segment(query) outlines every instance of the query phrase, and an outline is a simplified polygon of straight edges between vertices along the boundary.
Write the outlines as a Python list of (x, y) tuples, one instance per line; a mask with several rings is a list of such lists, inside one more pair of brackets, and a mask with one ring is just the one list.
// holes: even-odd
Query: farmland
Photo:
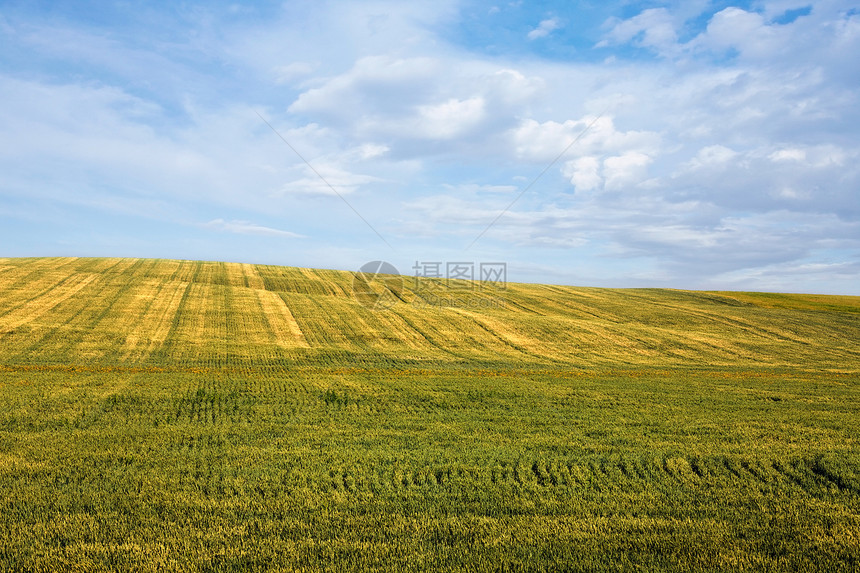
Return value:
[(584, 288), (519, 284), (494, 289), (456, 290), (464, 304), (428, 305), (406, 277), (397, 305), (376, 311), (355, 300), (352, 273), (246, 264), (158, 260), (42, 258), (0, 260), (0, 570), (30, 571), (444, 570), (449, 571), (853, 571), (860, 568), (860, 297)]

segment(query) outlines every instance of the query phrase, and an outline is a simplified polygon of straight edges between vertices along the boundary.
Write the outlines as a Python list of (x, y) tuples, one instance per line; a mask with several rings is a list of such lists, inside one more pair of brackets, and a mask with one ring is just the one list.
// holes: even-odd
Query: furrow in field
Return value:
[[(117, 285), (112, 283), (103, 275), (93, 275), (93, 281), (85, 287), (85, 294), (71, 293), (71, 296), (62, 296), (55, 300), (56, 304), (36, 319), (26, 323), (12, 331), (7, 350), (20, 357), (35, 359), (42, 357), (51, 357), (55, 360), (74, 361), (84, 358), (102, 357), (112, 351), (116, 337), (104, 330), (101, 320), (111, 305), (118, 297), (121, 289)], [(35, 303), (41, 294), (30, 301)]]
[(505, 321), (488, 316), (461, 309), (453, 309), (458, 313), (468, 318), (480, 328), (489, 335), (498, 339), (505, 345), (517, 352), (539, 358), (547, 358), (546, 345), (531, 337), (522, 334)]
[(74, 331), (78, 336), (68, 336), (62, 351), (70, 357), (79, 357), (88, 359), (114, 355), (119, 349), (123, 331), (127, 324), (117, 326), (118, 311), (136, 288), (138, 271), (148, 263), (142, 259), (99, 259), (81, 267), (97, 271), (100, 278), (97, 284), (88, 290), (89, 297), (74, 297), (56, 309), (54, 313), (67, 318), (62, 327)]
[(258, 271), (256, 265), (243, 263), (241, 266), (245, 277), (246, 284), (250, 289), (265, 290), (265, 286), (263, 280)]
[(53, 289), (67, 280), (76, 273), (76, 269), (72, 262), (64, 259), (38, 259), (34, 261), (24, 261), (0, 277), (0, 315), (4, 315), (12, 310), (49, 293)]
[(730, 301), (737, 306), (752, 306), (770, 309), (778, 308), (792, 310), (831, 311), (854, 313), (860, 312), (860, 296), (837, 295), (789, 294), (712, 291), (697, 293), (702, 297), (708, 296), (721, 301)]
[(430, 316), (425, 312), (413, 312), (401, 311), (400, 307), (395, 306), (390, 312), (395, 313), (406, 326), (418, 342), (415, 346), (425, 351), (436, 350), (448, 355), (458, 356), (451, 349), (450, 341), (441, 341), (443, 337), (427, 317)]
[[(18, 356), (39, 357), (51, 357), (55, 360), (72, 361), (97, 358), (113, 355), (124, 337), (120, 330), (108, 328), (114, 320), (116, 310), (129, 287), (129, 281), (115, 280), (105, 275), (92, 275), (98, 277), (86, 287), (85, 294), (75, 294), (60, 302), (37, 320), (21, 327), (21, 334), (11, 348), (16, 347)], [(127, 258), (126, 267), (135, 260)]]
[[(134, 280), (129, 280), (123, 296), (111, 306), (112, 312), (100, 321), (99, 327), (108, 332), (124, 334), (128, 340), (138, 338), (139, 332), (143, 327), (144, 318), (151, 305), (158, 304), (162, 289), (167, 285), (161, 280), (147, 278), (146, 268), (135, 274)], [(117, 292), (122, 292), (122, 288), (116, 287)]]
[[(225, 293), (227, 308), (227, 333), (231, 346), (231, 352), (247, 360), (260, 355), (263, 351), (263, 347), (274, 343), (270, 330), (256, 291), (243, 286), (225, 288)], [(238, 279), (244, 281), (244, 274), (242, 274)]]
[(196, 269), (192, 280), (194, 283), (216, 285), (228, 285), (227, 263), (204, 261), (196, 262)]
[(273, 336), (276, 343), (281, 346), (290, 348), (291, 347), (308, 348), (310, 347), (301, 328), (283, 298), (277, 293), (260, 289), (254, 291), (260, 307), (267, 322), (269, 330)]
[(490, 358), (498, 357), (501, 353), (511, 353), (511, 347), (503, 340), (481, 328), (476, 330), (467, 326), (475, 324), (470, 318), (446, 308), (416, 309), (397, 305), (388, 312), (396, 313), (414, 334), (424, 340), (423, 349), (440, 351), (446, 355), (462, 359), (468, 356)]
[(224, 271), (226, 275), (226, 284), (232, 287), (246, 287), (252, 289), (266, 289), (261, 277), (256, 270), (255, 265), (243, 263), (224, 263)]
[(705, 360), (715, 364), (718, 357), (725, 364), (737, 363), (738, 359), (763, 362), (767, 362), (767, 356), (761, 352), (757, 352), (740, 344), (734, 340), (728, 340), (705, 332), (668, 330), (665, 334), (667, 340), (666, 345), (671, 347), (672, 353), (698, 361)]
[(351, 299), (328, 296), (329, 297), (312, 297), (319, 310), (315, 314), (320, 323), (321, 330), (325, 332), (325, 338), (339, 348), (355, 351), (369, 351), (390, 346), (390, 341), (384, 338), (384, 333), (379, 330), (373, 319), (375, 315), (356, 304)]
[(390, 340), (396, 340), (410, 350), (419, 350), (427, 348), (426, 339), (424, 335), (419, 331), (405, 318), (396, 312), (391, 311), (389, 312), (380, 312), (373, 314), (379, 323), (378, 329), (384, 333), (385, 337)]
[(581, 355), (587, 355), (605, 358), (616, 357), (627, 363), (632, 362), (640, 362), (655, 355), (654, 350), (643, 347), (639, 340), (634, 338), (628, 332), (621, 332), (613, 325), (607, 325), (585, 320), (574, 320), (567, 322), (571, 327), (560, 341), (566, 346), (576, 348)]
[(257, 265), (256, 270), (267, 290), (285, 293), (334, 296), (340, 298), (351, 298), (351, 274), (343, 272), (293, 268), (289, 267), (276, 267)]
[(779, 326), (782, 321), (762, 321), (754, 322), (729, 313), (730, 307), (719, 307), (719, 310), (707, 310), (689, 303), (681, 304), (654, 300), (653, 296), (645, 296), (629, 293), (634, 297), (643, 299), (648, 307), (665, 309), (666, 314), (677, 317), (696, 317), (713, 324), (721, 325), (720, 333), (726, 334), (725, 326), (736, 332), (773, 341), (807, 344), (811, 341)]
[(621, 315), (611, 311), (610, 297), (606, 294), (587, 293), (568, 287), (560, 287), (545, 285), (529, 285), (527, 297), (534, 299), (533, 304), (542, 306), (545, 314), (566, 316), (572, 318), (594, 319), (608, 322), (621, 323), (626, 319)]
[(140, 282), (148, 281), (167, 282), (190, 282), (191, 276), (180, 277), (182, 269), (187, 269), (194, 264), (190, 261), (155, 259), (148, 259), (147, 264), (136, 272), (135, 279)]
[[(359, 465), (336, 461), (308, 480), (321, 491), (338, 490), (351, 493), (384, 489), (391, 491), (430, 490), (438, 492), (476, 486), (485, 491), (514, 486), (537, 490), (572, 490), (596, 493), (659, 491), (684, 492), (706, 491), (715, 488), (765, 492), (799, 490), (817, 496), (824, 492), (844, 491), (855, 495), (857, 489), (846, 475), (836, 474), (816, 466), (814, 461), (805, 460), (794, 464), (789, 472), (772, 461), (717, 456), (705, 459), (685, 456), (651, 456), (592, 459), (572, 463), (563, 459), (521, 459), (516, 461), (488, 460), (484, 463), (435, 463), (414, 464), (394, 463)], [(198, 421), (199, 407), (192, 407), (188, 411), (193, 422)]]
[(49, 312), (57, 306), (82, 290), (98, 278), (98, 275), (88, 274), (75, 274), (66, 278), (51, 288), (17, 308), (0, 317), (0, 329), (7, 330), (13, 330), (18, 327), (32, 322)]
[(502, 300), (506, 309), (541, 316), (545, 314), (544, 310), (537, 306), (531, 306), (525, 303), (525, 301), (519, 295), (509, 291), (507, 291), (503, 294), (499, 294), (498, 298)]
[(193, 261), (164, 261), (158, 260), (159, 268), (165, 270), (164, 279), (171, 282), (191, 283), (197, 268), (197, 263)]
[(129, 323), (132, 325), (124, 343), (122, 359), (129, 361), (144, 361), (157, 349), (165, 343), (172, 327), (181, 302), (190, 285), (186, 283), (172, 283), (167, 283), (144, 285), (136, 296), (145, 305), (139, 308), (136, 320)]
[(77, 272), (82, 273), (89, 273), (105, 275), (121, 275), (130, 268), (137, 267), (143, 263), (143, 259), (121, 258), (114, 257), (112, 258), (81, 259), (76, 268)]
[(16, 265), (21, 273), (31, 278), (35, 278), (42, 275), (54, 273), (65, 276), (76, 273), (80, 259), (76, 257), (51, 257), (49, 258), (14, 259)]
[(317, 304), (313, 301), (313, 297), (303, 294), (299, 294), (292, 292), (274, 293), (279, 296), (289, 310), (299, 330), (307, 343), (311, 347), (324, 347), (330, 342), (321, 323), (323, 319)]
[(316, 293), (344, 297), (352, 297), (351, 284), (347, 284), (344, 277), (345, 273), (337, 271), (331, 271), (301, 268), (300, 271), (306, 282), (316, 286)]
[(782, 343), (786, 342), (804, 344), (810, 344), (812, 340), (786, 328), (784, 321), (764, 321), (756, 323), (723, 313), (691, 310), (687, 309), (689, 314), (705, 317), (709, 320), (734, 328), (751, 335)]
[(224, 305), (223, 286), (203, 283), (191, 283), (185, 290), (172, 326), (163, 345), (163, 352), (170, 356), (170, 360), (180, 363), (187, 362), (214, 366), (222, 364), (226, 361), (226, 309)]
[(247, 285), (246, 275), (240, 263), (224, 262), (223, 266), (225, 277), (225, 284), (231, 287), (246, 287)]

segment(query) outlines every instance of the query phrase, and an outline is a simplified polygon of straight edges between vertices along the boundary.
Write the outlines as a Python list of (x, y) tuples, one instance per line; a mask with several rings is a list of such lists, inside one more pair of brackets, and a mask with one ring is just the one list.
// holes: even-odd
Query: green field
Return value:
[(635, 289), (620, 290), (519, 284), (469, 291), (460, 283), (446, 306), (427, 305), (406, 278), (396, 306), (374, 312), (355, 300), (352, 272), (160, 259), (0, 259), (0, 571), (860, 571), (860, 297)]

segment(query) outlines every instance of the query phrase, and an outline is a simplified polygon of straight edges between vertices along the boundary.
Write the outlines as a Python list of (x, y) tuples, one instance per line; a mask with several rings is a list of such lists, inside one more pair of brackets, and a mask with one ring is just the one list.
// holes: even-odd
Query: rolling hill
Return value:
[(353, 292), (354, 273), (230, 263), (121, 259), (0, 259), (0, 352), (6, 362), (38, 362), (125, 364), (177, 364), (218, 366), (284, 362), (403, 363), (502, 363), (568, 366), (669, 365), (781, 365), (855, 369), (860, 361), (860, 297), (714, 293), (643, 289), (618, 290), (509, 283), (504, 289), (454, 289), (432, 299), (414, 289), (406, 276), (400, 301), (387, 310), (374, 310), (362, 305)]
[(127, 259), (0, 259), (0, 571), (57, 571), (857, 571), (860, 560), (860, 297), (635, 289), (620, 290), (539, 285), (413, 284), (409, 277), (369, 277), (346, 272), (213, 262)]

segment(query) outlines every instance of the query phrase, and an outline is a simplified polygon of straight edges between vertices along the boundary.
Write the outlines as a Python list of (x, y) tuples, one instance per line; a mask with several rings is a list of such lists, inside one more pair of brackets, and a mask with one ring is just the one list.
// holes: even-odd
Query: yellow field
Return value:
[(114, 259), (0, 259), (0, 350), (7, 360), (130, 363), (159, 363), (168, 357), (188, 364), (237, 363), (257, 360), (294, 359), (341, 351), (375, 360), (465, 361), (584, 365), (814, 365), (852, 369), (857, 363), (859, 297), (690, 292), (671, 290), (622, 290), (510, 284), (503, 290), (475, 290), (468, 300), (493, 300), (493, 305), (428, 306), (407, 286), (402, 302), (383, 312), (364, 308), (351, 294), (353, 273), (227, 263)]

